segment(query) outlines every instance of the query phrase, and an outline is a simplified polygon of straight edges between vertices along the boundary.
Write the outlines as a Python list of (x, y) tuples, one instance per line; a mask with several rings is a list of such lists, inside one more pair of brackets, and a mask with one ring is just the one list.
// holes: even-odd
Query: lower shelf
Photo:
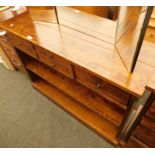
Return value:
[(68, 112), (83, 123), (89, 127), (104, 138), (108, 141), (114, 145), (117, 145), (118, 143), (117, 139), (115, 138), (117, 130), (117, 127), (113, 124), (99, 115), (89, 109), (78, 102), (72, 98), (63, 93), (63, 92), (45, 81), (39, 78), (39, 79), (35, 81), (32, 83), (33, 87), (42, 93), (50, 99), (54, 101), (55, 103)]

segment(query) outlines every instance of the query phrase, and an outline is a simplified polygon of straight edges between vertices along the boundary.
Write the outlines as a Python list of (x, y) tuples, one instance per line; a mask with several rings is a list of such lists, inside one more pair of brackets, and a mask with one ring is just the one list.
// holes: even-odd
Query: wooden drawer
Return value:
[(75, 69), (75, 73), (77, 81), (90, 88), (94, 90), (98, 93), (104, 97), (113, 101), (116, 102), (124, 107), (124, 106), (127, 107), (127, 105), (129, 98), (130, 95), (122, 90), (118, 88), (117, 87), (107, 83), (108, 82), (105, 82), (101, 79), (93, 75), (85, 69), (78, 66)]
[(155, 28), (149, 27), (148, 26), (145, 36), (145, 40), (147, 40), (155, 43)]
[(13, 34), (9, 32), (8, 32), (6, 36), (7, 36), (7, 39), (9, 39), (10, 43), (15, 47), (29, 55), (35, 58), (37, 58), (36, 52), (34, 47), (33, 44), (28, 41)]
[(68, 77), (72, 78), (72, 79), (74, 78), (72, 69), (71, 64), (70, 62), (61, 57), (56, 55), (51, 52), (40, 47), (36, 47), (37, 53), (40, 61), (41, 61), (51, 67), (59, 72), (60, 72), (67, 76)]

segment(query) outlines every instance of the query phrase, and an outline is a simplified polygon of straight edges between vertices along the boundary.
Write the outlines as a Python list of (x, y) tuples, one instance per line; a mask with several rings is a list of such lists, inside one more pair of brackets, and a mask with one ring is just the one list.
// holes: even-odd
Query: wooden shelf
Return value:
[(29, 61), (26, 65), (26, 68), (42, 78), (59, 89), (61, 90), (68, 95), (74, 98), (88, 108), (95, 112), (109, 121), (115, 125), (118, 126), (120, 125), (125, 111), (118, 107), (116, 105), (94, 93), (82, 85), (81, 85), (70, 79), (65, 77), (57, 72), (48, 67), (41, 63), (35, 60), (31, 60), (33, 61)]
[(72, 98), (63, 93), (62, 91), (53, 86), (41, 79), (40, 79), (32, 83), (34, 88), (38, 90), (50, 99), (57, 103), (57, 105), (58, 105), (65, 110), (75, 117), (83, 123), (92, 129), (97, 133), (103, 137), (108, 141), (115, 145), (119, 142), (115, 139), (115, 138), (117, 130), (117, 127), (106, 119), (105, 119), (96, 113), (84, 106), (83, 105)]

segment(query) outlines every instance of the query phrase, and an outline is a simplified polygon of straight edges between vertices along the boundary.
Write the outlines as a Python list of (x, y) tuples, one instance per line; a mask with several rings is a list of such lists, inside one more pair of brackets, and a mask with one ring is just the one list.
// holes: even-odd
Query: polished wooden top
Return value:
[[(114, 50), (113, 45), (94, 38), (85, 34), (78, 32), (63, 26), (58, 27), (57, 24), (46, 23), (34, 21), (34, 23), (28, 13), (24, 13), (10, 20), (3, 22), (1, 25), (2, 28), (26, 39), (31, 38), (27, 36), (31, 35), (33, 37), (30, 41), (35, 44), (55, 53), (69, 60), (75, 64), (77, 64), (87, 69), (103, 79), (137, 96), (141, 96), (145, 89), (146, 84), (153, 72), (154, 67), (150, 65), (142, 62), (145, 60), (137, 62), (135, 69), (133, 74), (128, 73), (124, 65), (117, 52)], [(143, 46), (142, 51), (148, 48)]]

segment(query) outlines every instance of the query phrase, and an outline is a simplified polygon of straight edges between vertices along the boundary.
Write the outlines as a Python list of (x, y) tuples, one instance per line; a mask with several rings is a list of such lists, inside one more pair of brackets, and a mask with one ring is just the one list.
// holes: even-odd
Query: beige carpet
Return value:
[(86, 127), (73, 118), (68, 114), (54, 104), (34, 89), (33, 89), (29, 80), (25, 75), (20, 72), (13, 72), (9, 71), (0, 64), (0, 147), (104, 147), (112, 147), (112, 146)]

